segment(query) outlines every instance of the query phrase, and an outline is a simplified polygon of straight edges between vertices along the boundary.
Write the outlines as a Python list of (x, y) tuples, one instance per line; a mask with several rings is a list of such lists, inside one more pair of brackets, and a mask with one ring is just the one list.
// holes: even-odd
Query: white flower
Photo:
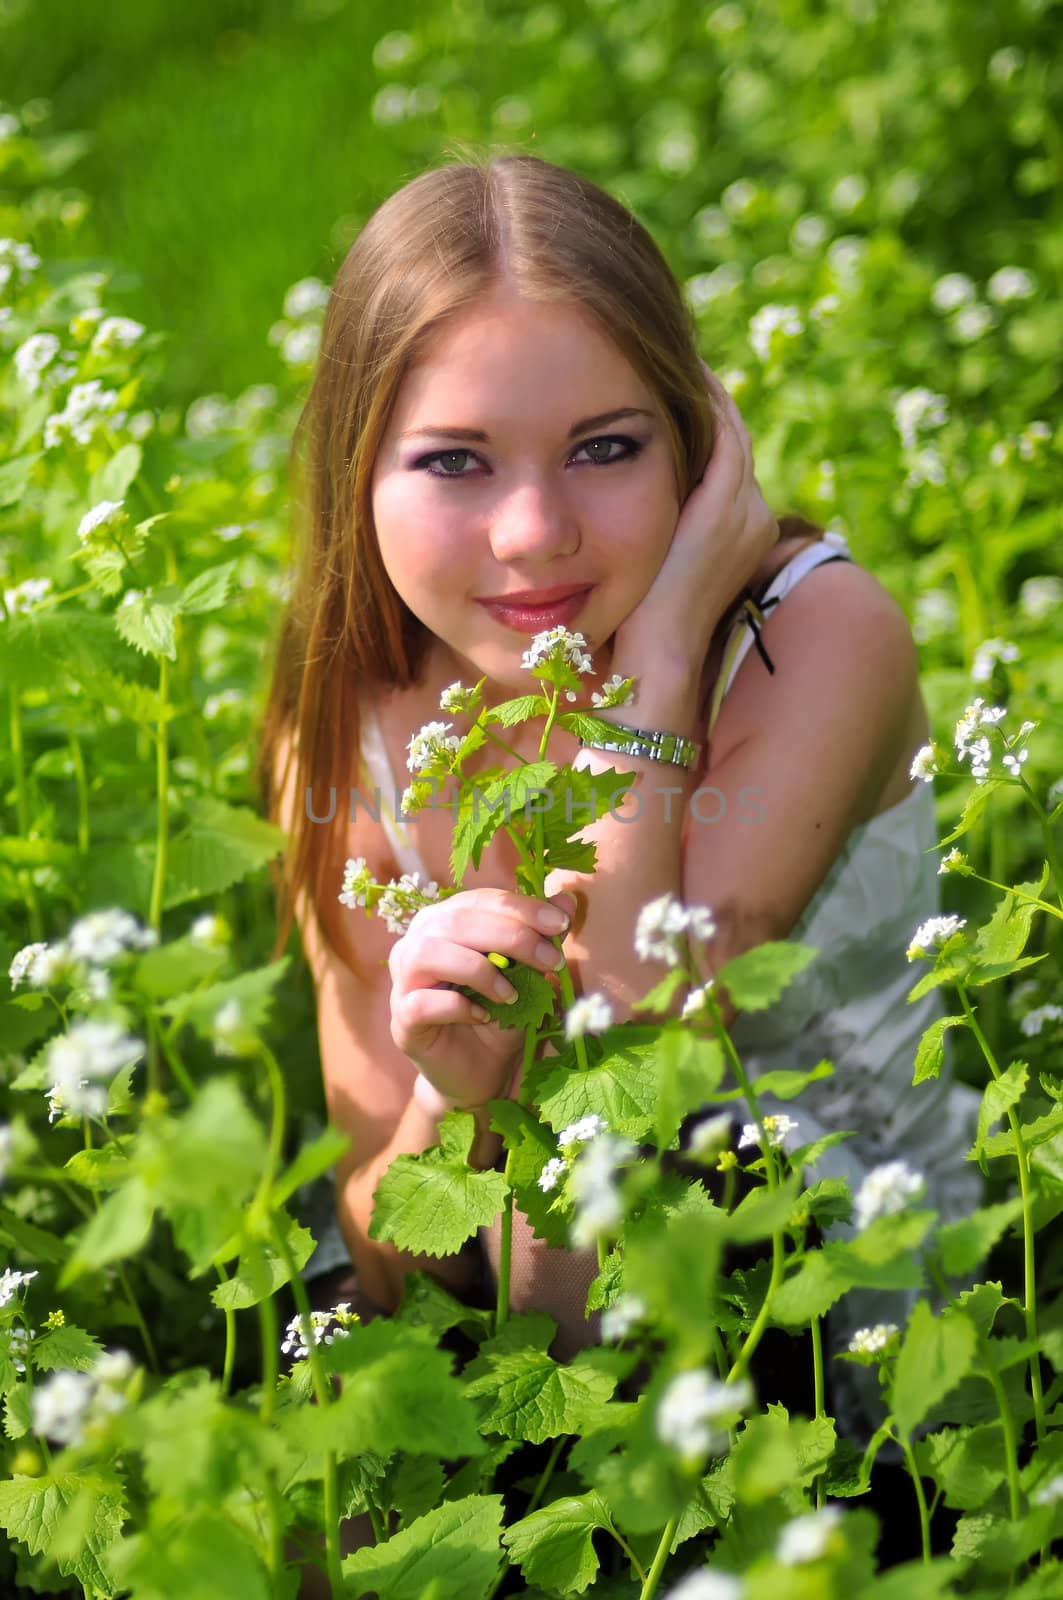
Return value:
[(927, 955), (937, 945), (945, 941), (966, 925), (966, 919), (951, 915), (931, 917), (918, 926), (906, 951), (907, 958), (910, 962), (919, 955)]
[(945, 397), (935, 393), (924, 387), (917, 387), (899, 394), (892, 405), (894, 422), (905, 448), (915, 449), (919, 429), (943, 426), (948, 420), (947, 402)]
[(989, 298), (999, 304), (1005, 304), (1015, 300), (1027, 299), (1035, 294), (1035, 282), (1024, 269), (1014, 266), (999, 268), (988, 281), (986, 292)]
[(662, 1596), (662, 1600), (742, 1600), (744, 1589), (741, 1579), (731, 1574), (704, 1569), (698, 1569), (688, 1574)]
[[(783, 1144), (785, 1137), (799, 1126), (798, 1121), (783, 1113), (765, 1116), (762, 1120), (771, 1147), (778, 1148)], [(738, 1143), (739, 1149), (759, 1144), (760, 1134), (756, 1123), (744, 1124)]]
[(846, 287), (854, 286), (858, 282), (860, 266), (866, 253), (866, 240), (854, 235), (844, 235), (834, 240), (828, 248), (827, 259), (836, 280), (840, 284)]
[(1032, 1493), (1031, 1500), (1039, 1506), (1053, 1505), (1063, 1499), (1063, 1472), (1048, 1480)]
[(688, 1148), (689, 1153), (698, 1158), (709, 1158), (729, 1145), (732, 1132), (731, 1114), (727, 1111), (704, 1118), (695, 1125), (690, 1134)]
[(4, 601), (7, 612), (12, 615), (29, 614), (52, 590), (52, 580), (48, 578), (41, 579), (27, 579), (13, 589), (3, 590)]
[(944, 460), (939, 450), (932, 446), (915, 450), (910, 459), (909, 470), (904, 480), (904, 487), (917, 487), (925, 482), (941, 486), (947, 481), (947, 473)]
[(87, 1373), (61, 1369), (52, 1374), (45, 1382), (34, 1388), (31, 1398), (33, 1432), (62, 1445), (72, 1445), (80, 1441), (95, 1387), (93, 1378)]
[(709, 1453), (720, 1454), (727, 1448), (727, 1430), (753, 1398), (751, 1387), (746, 1380), (726, 1384), (713, 1378), (702, 1367), (683, 1372), (671, 1380), (657, 1404), (655, 1422), (657, 1437), (688, 1462), (699, 1460)]
[(1020, 1021), (1021, 1032), (1028, 1037), (1038, 1036), (1041, 1032), (1045, 1023), (1050, 1021), (1063, 1022), (1063, 1007), (1049, 1002), (1027, 1012)]
[(329, 288), (317, 277), (308, 277), (298, 281), (289, 287), (284, 298), (283, 311), (286, 317), (295, 320), (324, 308), (329, 298)]
[(65, 1035), (53, 1039), (48, 1046), (46, 1060), (51, 1086), (48, 1092), (51, 1120), (63, 1113), (84, 1116), (103, 1116), (108, 1103), (107, 1081), (113, 1079), (117, 1072), (142, 1056), (144, 1047), (142, 1041), (123, 1032), (118, 1023), (108, 1020), (87, 1019), (74, 1024)]
[(572, 1143), (589, 1141), (607, 1130), (608, 1124), (597, 1113), (591, 1113), (566, 1127), (559, 1134), (557, 1140), (559, 1148), (563, 1148)]
[(105, 422), (112, 427), (119, 427), (125, 419), (126, 412), (114, 410), (118, 403), (118, 392), (112, 389), (104, 389), (98, 378), (73, 386), (68, 395), (64, 410), (47, 416), (44, 427), (45, 450), (55, 448), (68, 436), (84, 446), (90, 443), (97, 428)]
[(805, 213), (796, 219), (790, 230), (790, 241), (799, 253), (812, 253), (824, 243), (829, 233), (828, 225), (822, 217), (813, 213)]
[(135, 1369), (135, 1363), (129, 1352), (121, 1347), (113, 1350), (106, 1350), (98, 1356), (91, 1370), (93, 1378), (102, 1386), (120, 1386), (127, 1382)]
[(943, 276), (934, 283), (931, 292), (931, 303), (934, 309), (941, 313), (947, 313), (973, 302), (977, 299), (976, 286), (970, 277), (961, 273), (951, 273)]
[(915, 615), (912, 632), (918, 643), (924, 643), (952, 631), (958, 622), (958, 606), (954, 595), (945, 589), (931, 588), (918, 595), (915, 601)]
[(553, 1190), (566, 1170), (567, 1165), (563, 1158), (553, 1157), (546, 1162), (537, 1180), (537, 1184), (543, 1192), (549, 1192)]
[(1019, 608), (1026, 617), (1036, 621), (1043, 620), (1052, 615), (1063, 602), (1063, 580), (1053, 575), (1038, 575), (1025, 580), (1020, 588), (1018, 598)]
[(938, 869), (938, 875), (942, 875), (952, 871), (957, 871), (967, 865), (967, 857), (958, 847), (954, 847), (943, 859)]
[(425, 724), (409, 739), (407, 765), (408, 769), (413, 772), (421, 771), (440, 758), (445, 758), (445, 752), (459, 749), (463, 741), (461, 737), (447, 732), (454, 724), (432, 721)]
[(801, 1565), (820, 1559), (826, 1552), (834, 1532), (841, 1522), (842, 1512), (835, 1506), (826, 1506), (817, 1511), (799, 1516), (791, 1521), (782, 1529), (775, 1550), (776, 1559), (782, 1564), (788, 1566)]
[(1017, 778), (1020, 774), (1020, 767), (1029, 758), (1029, 750), (1025, 749), (1017, 754), (1005, 753), (1002, 757), (1002, 764)]
[(131, 950), (152, 948), (158, 943), (158, 936), (155, 929), (141, 925), (135, 917), (121, 908), (113, 907), (88, 913), (76, 922), (68, 933), (67, 942), (70, 953), (74, 958), (99, 966), (104, 965)]
[(385, 919), (389, 932), (401, 935), (405, 934), (419, 906), (408, 907), (403, 904), (404, 896), (415, 895), (426, 902), (440, 899), (439, 886), (433, 879), (422, 887), (420, 871), (402, 874), (399, 880), (391, 879), (376, 903), (375, 914)]
[(36, 1270), (21, 1272), (8, 1268), (0, 1276), (0, 1308), (6, 1307), (14, 1298), (16, 1293), (26, 1284), (33, 1280), (39, 1274)]
[[(9, 968), (9, 978), (13, 991), (25, 979), (33, 966), (37, 957), (49, 948), (45, 942), (35, 942), (21, 948), (14, 957)], [(28, 980), (33, 987), (33, 981), (31, 976)]]
[(26, 242), (9, 238), (2, 238), (0, 242), (0, 289), (4, 289), (11, 281), (25, 283), (41, 263), (40, 258)]
[(188, 406), (185, 415), (185, 433), (192, 438), (210, 437), (231, 425), (232, 419), (231, 409), (224, 395), (218, 394), (211, 394), (198, 397)]
[(726, 262), (708, 273), (695, 274), (685, 281), (684, 289), (687, 300), (695, 312), (714, 301), (734, 291), (743, 282), (743, 275), (740, 268), (732, 262)]
[(840, 310), (841, 304), (840, 297), (836, 294), (830, 293), (815, 300), (809, 307), (809, 315), (811, 320), (818, 324), (824, 322)]
[(645, 1317), (647, 1309), (645, 1303), (637, 1296), (630, 1294), (621, 1294), (613, 1304), (601, 1313), (601, 1337), (604, 1342), (610, 1342), (624, 1338), (635, 1324)]
[(590, 655), (586, 653), (586, 638), (582, 633), (569, 631), (562, 624), (534, 635), (531, 647), (522, 654), (521, 666), (530, 671), (546, 660), (559, 659), (574, 667), (581, 674), (593, 672), (593, 666)]
[(987, 76), (995, 83), (1006, 84), (1021, 68), (1025, 60), (1025, 54), (1022, 49), (1014, 46), (1005, 46), (995, 52), (990, 58), (987, 65)]
[(874, 1355), (884, 1351), (899, 1332), (898, 1325), (890, 1323), (881, 1323), (870, 1327), (865, 1327), (857, 1330), (849, 1341), (848, 1350), (852, 1353)]
[(104, 499), (95, 506), (81, 518), (77, 532), (78, 540), (83, 544), (91, 541), (92, 535), (100, 529), (123, 523), (127, 520), (124, 510), (124, 500), (114, 501)]
[(348, 858), (345, 865), (342, 888), (338, 898), (341, 903), (352, 909), (358, 906), (365, 907), (367, 898), (367, 888), (370, 875), (365, 856), (354, 858)]
[(241, 1004), (236, 997), (232, 997), (221, 1005), (214, 1015), (212, 1029), (214, 1047), (218, 1054), (229, 1057), (240, 1057), (249, 1054), (255, 1047), (255, 1037), (246, 1020)]
[(855, 210), (866, 196), (869, 187), (866, 180), (861, 174), (850, 174), (842, 177), (835, 182), (830, 191), (828, 202), (833, 210), (843, 214)]
[(707, 997), (714, 987), (714, 980), (709, 978), (704, 985), (694, 987), (684, 1001), (681, 1013), (681, 1020), (688, 1020), (693, 1017), (703, 1015), (707, 1010)]
[(634, 1145), (628, 1140), (612, 1133), (598, 1133), (580, 1154), (574, 1165), (570, 1179), (570, 1192), (578, 1208), (571, 1230), (571, 1243), (578, 1248), (590, 1247), (603, 1234), (615, 1227), (623, 1218), (623, 1202), (615, 1180), (621, 1164), (636, 1153)]
[(862, 1230), (878, 1218), (904, 1210), (925, 1188), (925, 1177), (910, 1168), (902, 1161), (898, 1160), (876, 1166), (866, 1175), (854, 1200), (854, 1218), (857, 1229)]
[(626, 680), (619, 674), (614, 674), (603, 683), (601, 691), (592, 691), (591, 702), (596, 708), (607, 708), (632, 703), (635, 697), (633, 685), (624, 690), (623, 686)]
[[(331, 1345), (338, 1338), (346, 1338), (349, 1334), (351, 1325), (359, 1319), (351, 1313), (349, 1302), (342, 1302), (330, 1311), (325, 1310), (311, 1311), (310, 1316), (312, 1336), (315, 1347), (322, 1344)], [(292, 1354), (295, 1360), (308, 1359), (309, 1353), (302, 1327), (302, 1318), (297, 1314), (287, 1324), (284, 1339), (280, 1346), (282, 1354)]]
[(757, 184), (741, 177), (727, 186), (721, 193), (721, 202), (726, 212), (734, 216), (744, 215), (754, 203), (759, 192)]
[(954, 316), (949, 325), (949, 332), (962, 343), (973, 343), (996, 325), (998, 320), (992, 311), (984, 305), (978, 304), (961, 308)]
[(215, 913), (205, 913), (194, 920), (187, 935), (191, 942), (210, 950), (224, 949), (228, 946), (230, 935), (229, 925), (224, 918)]
[(1017, 646), (1012, 642), (998, 638), (994, 638), (983, 642), (977, 649), (971, 671), (971, 679), (975, 682), (986, 682), (991, 678), (994, 661), (1013, 662), (1020, 659), (1020, 653)]
[(203, 705), (203, 715), (206, 720), (214, 720), (228, 708), (237, 708), (244, 703), (244, 695), (239, 689), (229, 688), (212, 695), (208, 696)]
[(1034, 420), (1020, 433), (1017, 447), (1020, 458), (1026, 461), (1037, 460), (1041, 449), (1051, 437), (1052, 431), (1048, 423), (1042, 420)]
[(459, 713), (469, 710), (478, 692), (475, 687), (466, 687), (460, 680), (456, 680), (443, 690), (440, 696), (439, 705), (441, 710), (452, 713)]
[(760, 308), (750, 320), (748, 333), (750, 344), (761, 363), (767, 363), (772, 354), (775, 335), (787, 340), (799, 337), (804, 330), (804, 325), (795, 306), (769, 304)]
[(52, 333), (39, 333), (33, 335), (17, 348), (14, 354), (14, 363), (18, 379), (30, 393), (35, 393), (40, 386), (42, 372), (52, 361), (60, 348), (60, 341)]
[(121, 316), (108, 316), (100, 322), (92, 341), (91, 350), (102, 352), (117, 348), (128, 348), (136, 344), (145, 332), (145, 326), (130, 318)]
[(932, 745), (925, 745), (916, 753), (909, 770), (909, 775), (913, 780), (917, 778), (921, 779), (925, 782), (931, 782), (936, 774), (936, 759)]
[(16, 115), (5, 113), (0, 115), (0, 142), (5, 142), (15, 137), (19, 134), (21, 126), (19, 119)]
[(614, 1018), (612, 1009), (605, 997), (597, 993), (575, 999), (565, 1015), (565, 1038), (570, 1041), (587, 1033), (598, 1034), (613, 1025)]
[(415, 37), (406, 32), (394, 31), (382, 36), (374, 47), (372, 57), (374, 65), (381, 70), (402, 65), (416, 53), (417, 43)]
[(655, 900), (644, 905), (638, 916), (634, 938), (634, 947), (641, 960), (661, 960), (672, 966), (677, 965), (680, 958), (680, 940), (688, 934), (700, 941), (711, 939), (717, 930), (708, 907), (686, 907), (667, 891)]
[[(29, 1329), (19, 1326), (13, 1326), (6, 1330), (7, 1352), (16, 1371), (25, 1374), (26, 1366), (23, 1358), (27, 1353), (31, 1341), (36, 1335), (37, 1329)], [(0, 1339), (6, 1336), (0, 1333)]]
[(288, 366), (299, 366), (311, 362), (315, 357), (319, 348), (321, 335), (318, 327), (312, 323), (293, 327), (283, 338), (280, 349), (281, 357)]

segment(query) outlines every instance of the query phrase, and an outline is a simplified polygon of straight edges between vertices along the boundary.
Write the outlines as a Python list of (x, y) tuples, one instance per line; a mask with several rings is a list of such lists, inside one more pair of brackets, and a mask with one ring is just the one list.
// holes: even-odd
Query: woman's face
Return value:
[[(533, 637), (503, 627), (476, 599), (573, 584), (594, 586), (569, 630), (584, 634), (595, 672), (581, 676), (580, 705), (609, 675), (613, 633), (646, 594), (668, 551), (679, 515), (672, 454), (659, 407), (630, 364), (581, 307), (530, 301), (509, 289), (494, 291), (439, 330), (425, 360), (405, 375), (372, 477), (372, 507), (383, 564), (400, 598), (438, 639), (442, 672), (470, 683), (486, 675), (485, 694), (492, 700), (531, 691), (534, 679), (520, 662)], [(588, 426), (585, 421), (623, 410), (632, 413)]]

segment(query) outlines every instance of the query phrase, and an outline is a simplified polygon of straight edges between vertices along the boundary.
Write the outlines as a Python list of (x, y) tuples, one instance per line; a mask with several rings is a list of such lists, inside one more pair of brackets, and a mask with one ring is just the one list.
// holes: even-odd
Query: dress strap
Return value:
[[(406, 827), (399, 821), (391, 804), (399, 792), (393, 778), (376, 708), (366, 694), (360, 697), (361, 751), (371, 781), (379, 798), (380, 822), (401, 872), (419, 872), (424, 883), (430, 882), (429, 875)], [(368, 804), (374, 805), (374, 797), (363, 797)]]

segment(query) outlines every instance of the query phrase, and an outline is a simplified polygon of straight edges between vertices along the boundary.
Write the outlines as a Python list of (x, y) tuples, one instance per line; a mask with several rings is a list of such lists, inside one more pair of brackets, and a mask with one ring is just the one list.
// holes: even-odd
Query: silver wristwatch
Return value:
[(615, 723), (616, 739), (601, 737), (580, 737), (580, 746), (636, 755), (678, 766), (686, 770), (694, 769), (698, 761), (700, 746), (688, 737), (663, 730), (642, 730)]

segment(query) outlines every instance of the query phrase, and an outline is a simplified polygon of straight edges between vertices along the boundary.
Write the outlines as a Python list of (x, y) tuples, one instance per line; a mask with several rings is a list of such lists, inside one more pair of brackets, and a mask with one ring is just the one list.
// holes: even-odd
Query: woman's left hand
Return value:
[(683, 505), (667, 555), (647, 593), (616, 631), (614, 657), (639, 660), (678, 646), (698, 665), (702, 663), (719, 619), (754, 576), (779, 538), (779, 523), (766, 504), (756, 479), (750, 436), (737, 407), (705, 362), (701, 362), (713, 400), (717, 426), (712, 453), (704, 474)]

